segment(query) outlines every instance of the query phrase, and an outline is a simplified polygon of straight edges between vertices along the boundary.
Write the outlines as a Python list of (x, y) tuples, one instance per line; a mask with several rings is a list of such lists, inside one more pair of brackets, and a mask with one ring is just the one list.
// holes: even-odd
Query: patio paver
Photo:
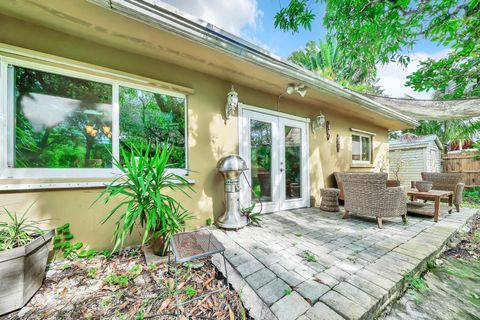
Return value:
[[(212, 231), (225, 246), (229, 275), (233, 274), (231, 283), (236, 290), (243, 290), (254, 296), (243, 302), (253, 318), (260, 319), (296, 319), (303, 320), (326, 319), (368, 319), (376, 316), (403, 291), (403, 277), (406, 272), (417, 273), (426, 268), (426, 262), (439, 254), (450, 237), (467, 223), (476, 213), (476, 209), (463, 209), (458, 213), (442, 214), (438, 223), (433, 223), (432, 218), (419, 216), (410, 217), (405, 226), (399, 218), (384, 218), (384, 229), (378, 229), (374, 219), (353, 216), (347, 220), (341, 220), (342, 213), (325, 212), (315, 208), (307, 208), (264, 215), (262, 227), (247, 227), (237, 231), (228, 231), (217, 229)], [(315, 257), (317, 261), (307, 261), (307, 252)], [(214, 263), (222, 270), (221, 259), (214, 259)]]

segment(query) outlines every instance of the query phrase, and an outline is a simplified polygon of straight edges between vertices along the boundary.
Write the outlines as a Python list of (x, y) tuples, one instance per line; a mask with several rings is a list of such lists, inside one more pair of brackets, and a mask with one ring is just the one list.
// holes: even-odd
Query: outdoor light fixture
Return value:
[(307, 90), (304, 84), (290, 84), (287, 88), (286, 92), (289, 94), (294, 94), (292, 93), (297, 92), (300, 96), (305, 97)]
[(239, 102), (238, 98), (238, 94), (234, 89), (233, 84), (230, 91), (227, 95), (227, 101), (225, 107), (225, 114), (227, 121), (233, 115), (238, 106), (238, 102)]
[(313, 120), (312, 121), (312, 131), (314, 134), (324, 127), (325, 125), (325, 116), (320, 111), (320, 114)]

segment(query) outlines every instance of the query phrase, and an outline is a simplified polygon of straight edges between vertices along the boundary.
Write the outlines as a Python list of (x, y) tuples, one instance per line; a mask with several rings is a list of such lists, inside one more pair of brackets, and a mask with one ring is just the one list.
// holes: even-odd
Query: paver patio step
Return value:
[[(245, 228), (237, 232), (214, 229), (213, 233), (218, 235), (219, 240), (226, 243), (229, 279), (235, 289), (242, 292), (242, 299), (251, 316), (257, 319), (313, 320), (318, 319), (372, 319), (404, 291), (404, 277), (406, 273), (416, 274), (426, 269), (426, 262), (440, 254), (448, 239), (478, 212), (472, 209), (462, 209), (460, 213), (445, 214), (436, 225), (427, 217), (411, 217), (407, 225), (403, 225), (400, 219), (386, 219), (385, 229), (378, 229), (373, 221), (353, 218), (346, 222), (337, 215), (313, 208), (274, 213), (264, 217), (263, 228)], [(220, 257), (214, 257), (213, 262), (222, 272), (223, 264)], [(304, 250), (310, 251), (312, 261), (307, 261)]]

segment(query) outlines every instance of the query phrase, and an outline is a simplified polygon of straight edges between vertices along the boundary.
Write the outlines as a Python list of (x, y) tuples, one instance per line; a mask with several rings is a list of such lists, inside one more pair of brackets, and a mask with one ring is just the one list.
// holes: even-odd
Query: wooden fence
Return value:
[(453, 153), (447, 154), (442, 156), (443, 162), (443, 172), (459, 172), (464, 173), (464, 182), (467, 187), (477, 186), (480, 185), (480, 160), (477, 160), (476, 157), (480, 157), (480, 152), (471, 152), (467, 153), (463, 152), (464, 153)]

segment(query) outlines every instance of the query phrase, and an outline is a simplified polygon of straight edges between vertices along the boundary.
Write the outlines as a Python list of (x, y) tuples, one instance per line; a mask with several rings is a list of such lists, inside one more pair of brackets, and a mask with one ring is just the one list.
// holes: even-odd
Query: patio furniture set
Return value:
[[(319, 209), (326, 211), (339, 211), (339, 200), (344, 201), (344, 219), (348, 218), (350, 214), (375, 217), (379, 228), (383, 226), (382, 217), (401, 217), (405, 222), (407, 212), (421, 214), (427, 214), (434, 217), (434, 221), (438, 222), (440, 210), (440, 203), (444, 200), (448, 201), (448, 213), (452, 212), (453, 204), (459, 213), (464, 186), (462, 182), (463, 175), (459, 173), (432, 173), (422, 172), (422, 182), (412, 182), (412, 188), (406, 191), (396, 180), (387, 180), (387, 173), (366, 173), (334, 172), (338, 188), (326, 188), (321, 190), (322, 201)], [(434, 201), (433, 209), (431, 204), (426, 201)], [(407, 202), (407, 194), (411, 199)]]

